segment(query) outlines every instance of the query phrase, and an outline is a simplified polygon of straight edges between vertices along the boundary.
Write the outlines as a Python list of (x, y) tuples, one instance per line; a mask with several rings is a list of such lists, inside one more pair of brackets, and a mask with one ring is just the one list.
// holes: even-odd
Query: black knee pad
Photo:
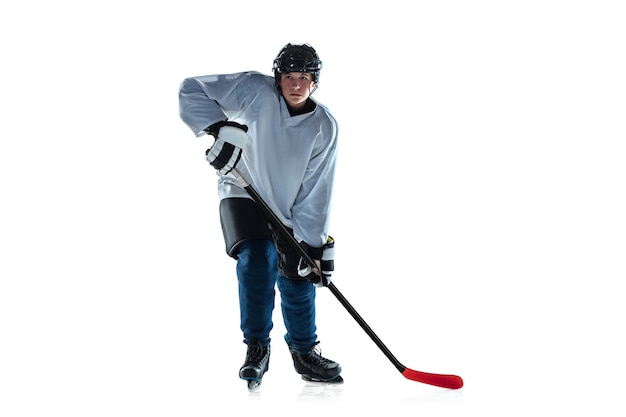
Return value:
[(241, 243), (247, 240), (254, 239), (272, 239), (272, 235), (269, 226), (269, 222), (264, 213), (253, 200), (246, 198), (229, 198), (220, 200), (220, 219), (225, 245), (225, 249), (227, 254), (237, 260), (238, 247)]

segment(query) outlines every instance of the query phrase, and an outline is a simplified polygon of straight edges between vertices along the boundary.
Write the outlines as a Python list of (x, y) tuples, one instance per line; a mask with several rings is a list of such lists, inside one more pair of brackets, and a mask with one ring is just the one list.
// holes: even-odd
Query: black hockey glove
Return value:
[(232, 121), (222, 121), (212, 125), (204, 130), (209, 134), (214, 136), (215, 140), (212, 146), (205, 152), (207, 162), (217, 170), (217, 174), (221, 176), (227, 174), (234, 168), (241, 157), (242, 149), (250, 139), (247, 133), (248, 127)]
[(335, 251), (334, 246), (334, 239), (330, 236), (328, 236), (327, 243), (320, 248), (313, 248), (307, 247), (307, 251), (316, 263), (317, 271), (314, 271), (312, 267), (308, 264), (304, 258), (300, 258), (298, 265), (298, 275), (312, 282), (317, 287), (324, 287), (329, 285), (332, 279), (332, 273), (334, 270), (334, 255)]

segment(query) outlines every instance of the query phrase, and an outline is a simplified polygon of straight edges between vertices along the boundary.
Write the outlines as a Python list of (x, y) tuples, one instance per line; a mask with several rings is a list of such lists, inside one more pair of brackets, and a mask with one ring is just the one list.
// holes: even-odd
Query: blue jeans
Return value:
[(257, 339), (265, 346), (270, 343), (270, 332), (273, 327), (272, 315), (275, 305), (275, 288), (278, 287), (280, 294), (282, 316), (287, 332), (285, 339), (289, 347), (305, 354), (317, 340), (315, 318), (315, 303), (316, 289), (314, 285), (307, 280), (289, 279), (280, 274), (278, 268), (278, 256), (273, 240), (258, 239), (246, 241), (240, 245), (236, 269), (239, 287), (240, 315), (241, 329), (246, 341)]

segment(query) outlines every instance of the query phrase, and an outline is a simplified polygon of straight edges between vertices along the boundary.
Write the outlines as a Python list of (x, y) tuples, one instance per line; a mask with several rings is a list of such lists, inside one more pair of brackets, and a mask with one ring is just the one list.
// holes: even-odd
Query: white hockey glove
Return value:
[(320, 248), (313, 248), (308, 252), (313, 252), (312, 257), (316, 264), (317, 270), (314, 272), (313, 268), (308, 264), (304, 258), (300, 258), (298, 265), (298, 275), (312, 282), (317, 287), (323, 287), (328, 286), (331, 282), (334, 269), (334, 258), (335, 254), (334, 243), (334, 239), (330, 236), (328, 236), (327, 243)]
[(209, 134), (214, 136), (215, 140), (212, 146), (206, 152), (206, 159), (217, 171), (218, 176), (225, 175), (233, 169), (241, 158), (242, 148), (244, 148), (250, 139), (247, 133), (248, 127), (235, 122), (227, 121), (222, 121), (212, 125), (204, 130)]

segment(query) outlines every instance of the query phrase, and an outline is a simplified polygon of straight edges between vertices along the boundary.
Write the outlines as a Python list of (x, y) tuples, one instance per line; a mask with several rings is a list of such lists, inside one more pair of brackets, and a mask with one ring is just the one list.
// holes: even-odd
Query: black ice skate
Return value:
[(319, 342), (316, 342), (307, 353), (302, 354), (291, 348), (290, 352), (292, 356), (296, 372), (300, 374), (303, 380), (315, 382), (342, 383), (344, 379), (340, 376), (341, 370), (341, 366), (337, 363), (321, 356), (321, 352), (318, 346)]
[(259, 388), (264, 374), (269, 368), (270, 350), (270, 346), (262, 347), (258, 340), (255, 340), (247, 342), (248, 346), (245, 362), (240, 369), (239, 374), (240, 378), (247, 381), (249, 390), (253, 391)]

